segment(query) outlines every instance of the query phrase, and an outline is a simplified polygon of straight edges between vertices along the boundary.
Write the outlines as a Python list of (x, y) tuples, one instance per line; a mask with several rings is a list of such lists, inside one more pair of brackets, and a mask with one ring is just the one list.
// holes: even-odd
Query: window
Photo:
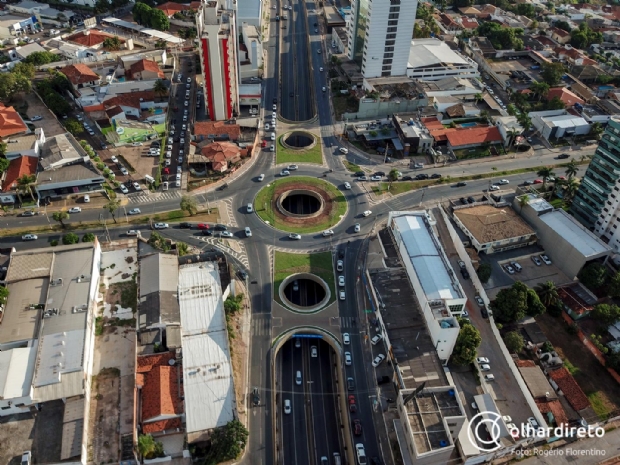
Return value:
[(384, 58), (393, 58), (393, 53), (384, 53)]
[(391, 6), (389, 12), (392, 13), (399, 13), (400, 11), (400, 7), (398, 6)]
[(384, 77), (389, 77), (391, 76), (391, 72), (389, 71), (383, 71), (381, 76)]
[[(393, 20), (392, 19), (398, 20), (399, 16), (399, 14), (397, 13), (390, 13), (388, 17), (389, 20)], [(392, 8), (390, 8), (390, 11), (392, 11)]]
[(396, 38), (396, 34), (387, 34), (386, 37), (388, 39), (394, 39)]
[(388, 27), (387, 30), (388, 33), (393, 33), (397, 32), (397, 27)]
[[(396, 45), (395, 44), (395, 40), (386, 40), (385, 42), (385, 46), (387, 47), (392, 46)], [(387, 52), (387, 48), (386, 47), (386, 49)], [(393, 47), (392, 50), (393, 52)]]
[(610, 211), (606, 208), (604, 208), (603, 211), (608, 212)]
[(392, 59), (384, 59), (383, 62), (384, 68), (385, 66), (386, 65), (391, 65), (392, 63)]
[(386, 47), (385, 50), (387, 52), (392, 52), (394, 51), (394, 47), (393, 46), (391, 47)]

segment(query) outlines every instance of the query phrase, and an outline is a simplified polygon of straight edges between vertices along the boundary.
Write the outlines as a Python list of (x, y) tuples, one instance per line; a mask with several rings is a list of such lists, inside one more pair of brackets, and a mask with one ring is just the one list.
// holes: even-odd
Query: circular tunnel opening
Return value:
[(293, 280), (287, 284), (284, 290), (285, 297), (293, 304), (300, 307), (314, 307), (321, 303), (326, 298), (326, 291), (322, 284), (313, 280), (300, 278)]
[(286, 137), (285, 142), (288, 146), (300, 148), (304, 148), (309, 146), (313, 143), (313, 139), (308, 135), (298, 132), (294, 132)]
[(297, 215), (309, 215), (318, 212), (320, 207), (320, 203), (319, 199), (313, 196), (305, 194), (294, 194), (292, 195), (288, 195), (282, 202), (282, 207), (288, 212)]

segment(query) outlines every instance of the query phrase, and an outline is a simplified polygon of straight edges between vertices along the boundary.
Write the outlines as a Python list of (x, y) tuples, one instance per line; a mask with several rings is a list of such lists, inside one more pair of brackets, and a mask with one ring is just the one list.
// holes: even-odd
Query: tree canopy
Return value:
[(249, 433), (245, 427), (240, 421), (235, 419), (226, 424), (225, 426), (215, 429), (211, 437), (211, 446), (207, 454), (206, 461), (206, 465), (213, 465), (230, 460), (236, 459), (245, 447)]
[(192, 216), (196, 214), (198, 210), (196, 199), (192, 196), (184, 195), (181, 199), (180, 205), (180, 209), (185, 212)]
[(482, 341), (479, 331), (470, 323), (463, 319), (460, 320), (461, 327), (452, 353), (451, 362), (457, 365), (467, 365), (474, 362), (477, 354), (477, 349), (480, 345)]
[(597, 262), (594, 262), (587, 265), (579, 272), (578, 277), (582, 284), (586, 286), (589, 290), (595, 291), (603, 287), (607, 279), (607, 269), (601, 264)]
[(610, 326), (614, 324), (620, 320), (620, 307), (614, 305), (604, 304), (600, 304), (595, 306), (590, 315), (594, 319), (599, 322), (606, 327)]
[(507, 333), (504, 337), (504, 341), (509, 352), (518, 354), (522, 351), (525, 345), (523, 336), (515, 331)]
[(541, 76), (546, 83), (550, 86), (554, 86), (560, 83), (562, 77), (565, 73), (565, 67), (560, 63), (553, 62), (551, 63), (543, 63), (542, 66)]
[(521, 50), (524, 48), (523, 40), (519, 37), (523, 35), (523, 29), (519, 28), (506, 28), (501, 25), (500, 24), (488, 21), (478, 27), (478, 35), (481, 36), (487, 37), (494, 47), (499, 50), (504, 50), (508, 49)]
[(132, 12), (134, 20), (140, 25), (153, 28), (162, 31), (167, 31), (170, 27), (169, 19), (163, 11), (156, 8), (153, 8), (146, 4), (138, 1), (133, 8)]
[(46, 51), (42, 51), (38, 52), (34, 52), (27, 56), (23, 61), (23, 63), (28, 63), (32, 64), (36, 67), (47, 64), (62, 60), (62, 56)]
[(584, 49), (588, 48), (591, 44), (599, 44), (603, 42), (603, 36), (601, 32), (597, 32), (590, 29), (586, 22), (582, 22), (578, 28), (571, 31), (571, 45), (575, 47), (580, 49)]
[(63, 236), (62, 241), (64, 245), (66, 245), (75, 244), (79, 242), (79, 237), (74, 233), (68, 233)]
[(545, 312), (545, 308), (537, 294), (534, 290), (529, 288), (521, 282), (516, 282), (509, 288), (502, 289), (497, 295), (495, 300), (492, 305), (495, 317), (500, 323), (512, 323), (524, 318), (525, 315), (535, 316)]

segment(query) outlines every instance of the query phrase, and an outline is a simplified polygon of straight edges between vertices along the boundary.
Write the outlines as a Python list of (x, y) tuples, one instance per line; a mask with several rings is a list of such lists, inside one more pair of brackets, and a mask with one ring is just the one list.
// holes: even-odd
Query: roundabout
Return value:
[(296, 233), (313, 233), (330, 229), (340, 222), (347, 212), (347, 201), (342, 192), (329, 182), (316, 178), (304, 176), (296, 176), (288, 178), (279, 179), (266, 186), (258, 192), (254, 200), (254, 209), (257, 215), (266, 223), (277, 229), (287, 232)]

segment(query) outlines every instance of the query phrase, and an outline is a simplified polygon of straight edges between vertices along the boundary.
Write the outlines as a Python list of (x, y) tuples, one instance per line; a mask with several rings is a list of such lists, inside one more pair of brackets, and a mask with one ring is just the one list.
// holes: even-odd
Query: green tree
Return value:
[(543, 192), (546, 191), (546, 186), (548, 178), (552, 177), (556, 174), (553, 172), (551, 167), (544, 167), (537, 171), (537, 175), (541, 177), (542, 177), (543, 183), (542, 188)]
[(150, 435), (140, 435), (138, 439), (138, 450), (141, 456), (146, 459), (151, 459), (163, 456), (163, 444), (157, 441)]
[(500, 290), (496, 296), (495, 301), (491, 304), (494, 311), (494, 315), (496, 320), (502, 323), (513, 323), (524, 318), (528, 310), (528, 289), (526, 285), (520, 282), (516, 282), (511, 287)]
[(192, 216), (196, 214), (198, 210), (196, 199), (194, 197), (187, 195), (183, 195), (181, 199), (180, 205), (180, 209), (185, 212)]
[(535, 290), (527, 288), (527, 308), (526, 313), (530, 316), (536, 316), (540, 315), (544, 313), (546, 309)]
[(466, 320), (461, 320), (461, 326), (451, 357), (451, 362), (457, 365), (467, 365), (474, 362), (477, 354), (477, 348), (480, 346), (482, 339), (478, 330)]
[(15, 90), (16, 86), (16, 75), (12, 73), (0, 73), (0, 101), (7, 102), (11, 100), (16, 92)]
[(26, 77), (27, 79), (31, 80), (35, 77), (36, 69), (32, 63), (18, 62), (11, 71), (11, 73), (20, 74)]
[(177, 242), (176, 247), (178, 255), (179, 256), (184, 256), (188, 254), (189, 252), (189, 247), (187, 243), (181, 242)]
[(544, 97), (546, 97), (549, 91), (550, 87), (546, 82), (541, 82), (535, 81), (530, 85), (529, 89), (534, 93), (534, 95), (538, 96), (538, 100), (539, 100)]
[(492, 268), (490, 264), (486, 263), (481, 263), (477, 269), (477, 273), (478, 277), (482, 283), (487, 283), (491, 276), (492, 272)]
[(524, 195), (523, 195), (518, 198), (519, 210), (520, 211), (527, 205), (529, 204), (530, 197), (528, 197), (530, 196), (526, 194)]
[(224, 305), (225, 313), (230, 316), (234, 315), (239, 311), (241, 307), (239, 302), (232, 296), (230, 296), (225, 300)]
[(397, 181), (400, 173), (397, 169), (394, 168), (393, 170), (392, 168), (388, 174), (388, 182), (389, 180), (388, 191), (391, 187), (393, 182)]
[(577, 173), (578, 171), (578, 167), (576, 162), (574, 159), (570, 159), (572, 160), (567, 164), (565, 171), (565, 173), (569, 180), (574, 177)]
[(0, 305), (4, 306), (6, 303), (8, 299), (8, 297), (10, 293), (8, 288), (4, 286), (0, 286)]
[(615, 305), (603, 304), (597, 304), (591, 312), (590, 315), (593, 319), (600, 323), (606, 328), (614, 324), (620, 320), (620, 307)]
[(0, 175), (5, 172), (8, 168), (10, 164), (10, 161), (5, 158), (0, 158)]
[(34, 199), (32, 191), (32, 187), (36, 182), (36, 175), (31, 175), (25, 174), (17, 179), (18, 191), (25, 193), (29, 193), (30, 197)]
[(108, 211), (111, 215), (113, 219), (114, 223), (117, 223), (116, 218), (115, 216), (116, 212), (120, 206), (120, 201), (115, 199), (110, 199), (104, 206), (103, 208)]
[(63, 235), (62, 241), (64, 245), (67, 245), (79, 243), (79, 238), (76, 234), (72, 233), (68, 233), (68, 234)]
[(477, 29), (477, 35), (487, 37), (494, 47), (499, 50), (505, 50), (510, 49), (519, 50), (523, 50), (523, 40), (519, 37), (523, 35), (523, 29), (519, 28), (506, 28), (499, 24), (489, 21), (480, 25)]
[(136, 2), (132, 10), (133, 19), (140, 25), (148, 26), (152, 9), (150, 6), (145, 3), (140, 2)]
[(64, 221), (69, 219), (70, 217), (69, 213), (67, 213), (67, 212), (63, 210), (61, 211), (54, 212), (52, 216), (53, 220), (59, 222), (63, 230), (66, 226), (64, 222)]
[(603, 128), (601, 124), (602, 123), (596, 122), (590, 126), (590, 134), (592, 138), (598, 140), (601, 136), (603, 132)]
[(122, 46), (122, 42), (120, 38), (117, 36), (113, 36), (115, 37), (109, 37), (104, 40), (102, 45), (106, 49), (112, 51), (116, 51), (120, 50)]
[(162, 98), (168, 94), (168, 89), (164, 82), (160, 79), (159, 79), (154, 82), (153, 89), (152, 89), (154, 93), (160, 97), (160, 102)]
[(510, 353), (517, 354), (523, 350), (525, 343), (522, 335), (515, 331), (513, 331), (506, 334), (504, 338), (505, 345)]
[(86, 233), (82, 238), (82, 242), (94, 242), (95, 238), (95, 235), (92, 233)]
[(547, 110), (560, 110), (565, 109), (565, 103), (558, 97), (556, 96), (547, 102), (545, 106)]
[(46, 64), (52, 63), (58, 61), (62, 60), (62, 57), (51, 52), (46, 51), (34, 52), (27, 56), (22, 62), (32, 64), (36, 67)]
[(169, 20), (164, 11), (157, 9), (152, 9), (150, 17), (150, 27), (160, 31), (165, 31), (169, 30), (170, 26)]
[(226, 424), (225, 426), (215, 429), (211, 437), (211, 447), (207, 453), (206, 462), (209, 465), (236, 459), (241, 453), (245, 447), (249, 433), (245, 427), (240, 421), (235, 419)]
[(99, 14), (105, 13), (109, 11), (111, 7), (109, 0), (97, 0), (93, 9), (94, 13)]
[(521, 115), (517, 116), (517, 120), (525, 132), (529, 131), (532, 126), (532, 122), (530, 117), (524, 112), (522, 112)]
[(82, 123), (77, 120), (73, 118), (72, 118), (65, 121), (64, 122), (65, 129), (73, 135), (75, 136), (76, 135), (81, 134), (84, 130)]
[(579, 185), (578, 181), (574, 177), (570, 177), (564, 184), (564, 203), (568, 204), (572, 203), (572, 200), (578, 191)]
[(546, 83), (550, 86), (554, 86), (560, 83), (562, 77), (565, 73), (565, 67), (560, 63), (553, 62), (549, 63), (543, 63), (542, 67), (541, 76)]
[(547, 307), (554, 305), (559, 301), (559, 296), (554, 281), (548, 281), (544, 283), (539, 283), (539, 285), (535, 287), (535, 289), (541, 302)]
[(597, 262), (594, 262), (589, 264), (582, 268), (578, 275), (579, 280), (590, 290), (595, 291), (603, 287), (607, 279), (607, 269), (601, 264)]
[(554, 25), (558, 28), (570, 33), (571, 32), (571, 28), (568, 22), (561, 20), (557, 20), (559, 21), (555, 21)]

